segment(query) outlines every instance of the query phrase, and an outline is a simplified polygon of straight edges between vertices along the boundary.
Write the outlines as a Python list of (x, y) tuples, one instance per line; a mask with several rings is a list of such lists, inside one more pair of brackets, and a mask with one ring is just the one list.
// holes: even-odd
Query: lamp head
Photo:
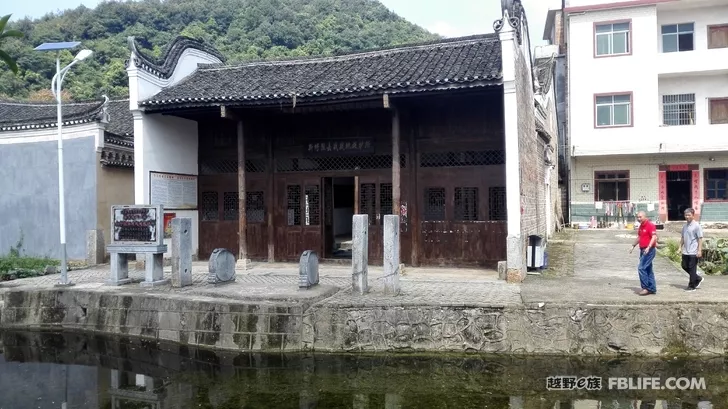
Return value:
[(87, 58), (93, 54), (93, 53), (91, 50), (85, 49), (83, 50), (82, 50), (75, 56), (74, 61), (79, 61), (79, 62)]

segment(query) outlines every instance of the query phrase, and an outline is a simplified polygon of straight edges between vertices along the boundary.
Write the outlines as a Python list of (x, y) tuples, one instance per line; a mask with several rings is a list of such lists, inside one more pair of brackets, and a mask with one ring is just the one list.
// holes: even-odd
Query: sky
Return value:
[[(500, 0), (379, 0), (388, 8), (409, 21), (429, 30), (447, 37), (451, 37), (492, 32), (493, 22), (501, 16)], [(12, 1), (6, 0), (0, 9), (1, 16), (11, 12), (13, 20), (27, 16), (37, 18), (49, 12), (73, 8), (82, 4), (90, 8), (96, 6), (101, 0), (36, 0)], [(532, 46), (543, 44), (542, 35), (547, 11), (551, 8), (559, 8), (561, 0), (522, 0), (525, 8), (528, 20)]]

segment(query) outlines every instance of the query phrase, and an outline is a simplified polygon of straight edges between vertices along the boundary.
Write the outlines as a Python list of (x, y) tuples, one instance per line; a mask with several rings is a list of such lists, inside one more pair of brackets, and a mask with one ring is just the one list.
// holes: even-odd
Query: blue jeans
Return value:
[(656, 255), (656, 248), (652, 247), (645, 255), (643, 249), (640, 249), (640, 258), (638, 268), (639, 276), (642, 290), (643, 288), (653, 293), (656, 293), (656, 286), (653, 268), (653, 261)]

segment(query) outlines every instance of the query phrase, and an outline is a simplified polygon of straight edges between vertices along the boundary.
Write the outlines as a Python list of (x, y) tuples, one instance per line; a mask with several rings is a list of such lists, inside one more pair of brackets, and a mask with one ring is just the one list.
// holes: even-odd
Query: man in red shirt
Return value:
[(640, 224), (637, 239), (630, 250), (630, 254), (638, 244), (640, 248), (640, 260), (638, 266), (638, 271), (642, 290), (638, 295), (647, 295), (656, 293), (656, 286), (653, 268), (653, 263), (656, 253), (657, 234), (655, 225), (647, 218), (644, 210), (637, 213), (637, 218)]

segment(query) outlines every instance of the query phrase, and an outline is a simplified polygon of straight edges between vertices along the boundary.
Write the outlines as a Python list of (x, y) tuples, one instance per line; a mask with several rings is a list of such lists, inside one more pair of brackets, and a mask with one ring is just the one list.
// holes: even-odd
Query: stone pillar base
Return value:
[(525, 243), (521, 239), (522, 235), (509, 235), (507, 239), (507, 260), (506, 281), (510, 283), (520, 283), (525, 279), (526, 273), (526, 248)]
[(251, 260), (246, 258), (242, 258), (244, 259), (238, 259), (235, 264), (235, 270), (238, 271), (243, 271), (247, 270), (251, 268)]
[(521, 269), (514, 269), (508, 268), (506, 274), (506, 281), (509, 283), (520, 283), (524, 281), (525, 277)]

